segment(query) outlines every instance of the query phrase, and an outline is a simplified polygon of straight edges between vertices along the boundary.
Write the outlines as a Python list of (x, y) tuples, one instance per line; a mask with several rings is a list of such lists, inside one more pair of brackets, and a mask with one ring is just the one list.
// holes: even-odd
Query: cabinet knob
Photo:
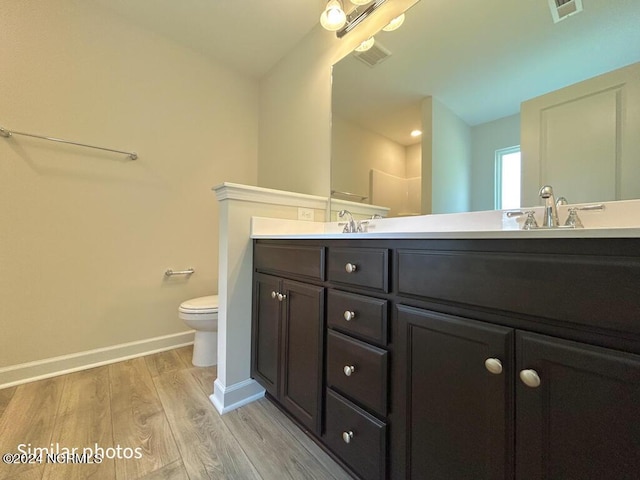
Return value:
[(277, 293), (276, 291), (272, 291), (271, 294), (271, 298), (274, 299), (277, 297)]
[(351, 273), (356, 272), (357, 269), (357, 265), (356, 264), (348, 263), (345, 266), (345, 270), (347, 273)]
[(356, 317), (355, 312), (346, 310), (344, 313), (344, 318), (346, 321), (350, 321)]
[(281, 303), (285, 298), (286, 300), (286, 294), (284, 294), (278, 293), (277, 296), (278, 299)]
[(346, 376), (351, 376), (355, 371), (355, 366), (344, 366), (343, 371)]
[(532, 369), (526, 369), (521, 371), (519, 375), (522, 382), (527, 386), (533, 388), (537, 388), (541, 383), (540, 377), (536, 371)]
[(349, 444), (354, 435), (352, 431), (346, 431), (342, 433), (342, 437), (343, 441), (347, 444)]
[(487, 358), (484, 363), (487, 370), (491, 373), (497, 375), (501, 374), (503, 370), (503, 368), (502, 364), (500, 360), (496, 358)]

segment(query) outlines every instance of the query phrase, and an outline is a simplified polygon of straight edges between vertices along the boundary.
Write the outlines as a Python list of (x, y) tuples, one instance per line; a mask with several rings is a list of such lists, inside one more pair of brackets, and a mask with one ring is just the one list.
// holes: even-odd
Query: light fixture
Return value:
[(320, 23), (326, 30), (333, 31), (339, 30), (347, 23), (347, 18), (340, 0), (329, 0), (327, 4), (326, 8), (320, 17)]
[(352, 11), (346, 14), (344, 10), (342, 0), (329, 0), (325, 9), (320, 18), (320, 22), (323, 27), (330, 31), (336, 31), (336, 37), (341, 38), (354, 28), (388, 0), (350, 0), (352, 3), (357, 5)]
[(354, 50), (358, 52), (364, 52), (369, 50), (373, 46), (375, 42), (375, 38), (373, 36), (365, 40), (357, 47)]
[(410, 134), (413, 137), (417, 137), (421, 135), (422, 133), (423, 132), (417, 129), (416, 130), (412, 130)]
[(405, 15), (404, 13), (399, 16), (391, 20), (386, 26), (382, 28), (383, 31), (390, 32), (395, 30), (399, 28), (403, 23), (405, 19)]

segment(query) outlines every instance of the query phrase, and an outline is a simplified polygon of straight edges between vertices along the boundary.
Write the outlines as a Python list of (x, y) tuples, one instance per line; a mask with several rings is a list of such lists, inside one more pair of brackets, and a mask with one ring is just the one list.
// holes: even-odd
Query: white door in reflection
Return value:
[(520, 146), (515, 146), (496, 151), (496, 173), (495, 206), (496, 209), (516, 209), (520, 208), (521, 179), (521, 157)]

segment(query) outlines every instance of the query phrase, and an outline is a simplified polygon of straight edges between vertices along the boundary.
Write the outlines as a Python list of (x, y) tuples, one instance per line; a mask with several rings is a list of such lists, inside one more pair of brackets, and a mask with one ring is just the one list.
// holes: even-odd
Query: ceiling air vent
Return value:
[(388, 50), (377, 41), (370, 49), (363, 52), (354, 51), (353, 54), (356, 58), (371, 67), (375, 66), (382, 62), (391, 55), (391, 52)]
[(583, 10), (582, 0), (548, 0), (552, 16), (555, 23), (556, 23), (570, 16)]

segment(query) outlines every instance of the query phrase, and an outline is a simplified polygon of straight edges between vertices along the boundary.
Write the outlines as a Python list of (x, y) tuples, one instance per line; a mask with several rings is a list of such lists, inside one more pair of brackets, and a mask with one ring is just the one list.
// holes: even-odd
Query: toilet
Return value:
[(218, 321), (218, 294), (196, 298), (185, 301), (179, 306), (179, 318), (184, 321), (187, 326), (195, 330), (195, 335), (192, 362), (194, 366), (202, 367), (216, 365), (217, 363), (217, 343)]

